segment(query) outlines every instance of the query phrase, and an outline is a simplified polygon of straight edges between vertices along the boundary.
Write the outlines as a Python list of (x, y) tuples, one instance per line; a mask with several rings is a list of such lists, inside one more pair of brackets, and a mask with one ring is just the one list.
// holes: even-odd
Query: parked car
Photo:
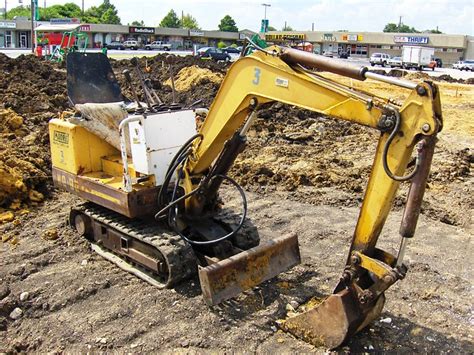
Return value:
[(200, 49), (199, 48), (196, 55), (201, 58), (208, 58), (217, 61), (229, 61), (231, 60), (231, 56), (227, 53), (226, 53), (219, 49), (214, 47), (204, 47)]
[(454, 69), (463, 70), (464, 62), (465, 61), (457, 61), (457, 62), (453, 64), (452, 68)]
[(474, 60), (465, 60), (461, 69), (462, 70), (470, 71), (474, 71)]
[(126, 49), (137, 50), (140, 46), (138, 42), (139, 41), (133, 40), (128, 40), (124, 42), (123, 41), (123, 45)]
[(109, 50), (113, 49), (116, 50), (124, 50), (125, 48), (125, 47), (122, 42), (117, 41), (113, 41), (105, 46)]
[(402, 58), (400, 57), (393, 57), (387, 61), (387, 64), (392, 68), (393, 68), (397, 67), (402, 68), (403, 66)]
[(167, 43), (160, 41), (155, 41), (145, 45), (145, 49), (148, 50), (159, 50), (170, 51), (172, 47), (173, 46), (169, 43)]
[(330, 57), (328, 58), (333, 58), (333, 54), (334, 56), (333, 52), (329, 51), (324, 51), (323, 54), (323, 56)]
[(390, 55), (383, 53), (373, 53), (370, 58), (370, 62), (371, 66), (380, 65), (383, 67), (388, 64), (388, 60), (390, 59)]
[(339, 54), (339, 58), (344, 59), (350, 58), (348, 57), (350, 56), (348, 51), (344, 52), (345, 51), (341, 51)]
[(222, 51), (226, 53), (239, 54), (240, 54), (241, 50), (240, 50), (236, 47), (225, 47), (227, 48), (223, 48)]

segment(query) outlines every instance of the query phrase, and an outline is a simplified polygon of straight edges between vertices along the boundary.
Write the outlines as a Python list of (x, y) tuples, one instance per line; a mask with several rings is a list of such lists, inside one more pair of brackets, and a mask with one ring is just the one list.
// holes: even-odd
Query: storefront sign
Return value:
[(189, 36), (204, 36), (204, 32), (202, 31), (190, 30), (189, 32)]
[(79, 31), (85, 32), (89, 32), (91, 30), (90, 25), (81, 25), (79, 29), (81, 30)]
[(397, 43), (401, 43), (420, 44), (427, 44), (429, 39), (428, 37), (407, 36), (406, 36), (394, 36), (394, 42)]
[(361, 41), (363, 40), (363, 36), (362, 35), (354, 34), (347, 34), (342, 36), (342, 40), (347, 41)]
[(151, 27), (129, 27), (129, 33), (147, 34), (154, 34), (155, 32), (155, 28)]
[(79, 18), (54, 18), (50, 19), (50, 24), (78, 24), (81, 22)]
[(12, 28), (12, 29), (16, 28), (16, 23), (6, 22), (0, 22), (0, 28)]
[(276, 40), (304, 40), (306, 39), (306, 35), (305, 34), (301, 34), (295, 33), (297, 34), (265, 34), (265, 40), (273, 41)]
[(325, 33), (323, 36), (323, 40), (326, 41), (334, 41), (335, 43), (336, 39), (335, 36), (331, 33)]

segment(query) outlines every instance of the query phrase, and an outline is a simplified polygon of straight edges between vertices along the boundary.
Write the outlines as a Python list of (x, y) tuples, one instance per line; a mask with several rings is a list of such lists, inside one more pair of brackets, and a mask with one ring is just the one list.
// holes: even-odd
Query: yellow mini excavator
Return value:
[[(83, 198), (86, 202), (71, 209), (70, 224), (91, 243), (94, 250), (119, 266), (158, 287), (170, 287), (198, 273), (204, 299), (210, 305), (220, 303), (300, 263), (297, 235), (285, 235), (260, 245), (257, 230), (246, 225), (247, 205), (243, 189), (227, 174), (239, 153), (246, 147), (246, 134), (262, 104), (277, 101), (370, 127), (380, 132), (376, 155), (346, 264), (334, 293), (317, 307), (286, 320), (280, 327), (312, 344), (335, 348), (379, 316), (383, 307), (385, 290), (405, 276), (407, 270), (402, 261), (408, 239), (413, 237), (430, 168), (437, 134), (443, 127), (438, 87), (430, 81), (415, 83), (372, 73), (365, 67), (353, 67), (336, 60), (293, 49), (276, 46), (262, 48), (249, 40), (253, 52), (232, 64), (209, 110), (162, 103), (139, 68), (135, 68), (145, 96), (142, 103), (132, 85), (134, 101), (123, 96), (108, 60), (100, 54), (70, 53), (67, 59), (68, 96), (79, 113), (65, 119), (52, 119), (49, 124), (54, 180), (56, 185)], [(398, 254), (393, 256), (376, 245), (399, 185), (403, 181), (411, 182), (400, 230), (401, 243)], [(370, 79), (410, 89), (411, 93), (402, 104), (350, 88), (319, 75), (317, 71), (327, 71), (358, 80)], [(228, 184), (242, 200), (242, 212), (218, 218), (224, 211), (218, 192), (222, 184)], [(196, 113), (207, 116), (197, 129)], [(124, 71), (130, 86), (130, 72)]]

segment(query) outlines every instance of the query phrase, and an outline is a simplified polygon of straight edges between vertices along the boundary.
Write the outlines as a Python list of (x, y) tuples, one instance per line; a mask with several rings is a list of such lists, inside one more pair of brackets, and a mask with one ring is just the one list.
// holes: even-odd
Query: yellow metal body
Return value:
[[(132, 185), (133, 189), (131, 193), (126, 193), (123, 189), (123, 166), (120, 152), (102, 139), (91, 133), (82, 127), (60, 119), (54, 119), (49, 122), (50, 145), (53, 169), (53, 179), (56, 185), (83, 198), (101, 205), (130, 217), (152, 213), (156, 208), (155, 203), (157, 191), (153, 176), (141, 182), (137, 182)], [(130, 177), (135, 180), (139, 175), (134, 169), (133, 164), (130, 160), (128, 164)]]
[(120, 154), (117, 150), (109, 144), (95, 135), (89, 132), (84, 128), (66, 121), (58, 119), (54, 119), (49, 122), (49, 133), (51, 140), (51, 154), (53, 166), (70, 173), (75, 174), (82, 174), (90, 172), (102, 171), (102, 158), (106, 156)]

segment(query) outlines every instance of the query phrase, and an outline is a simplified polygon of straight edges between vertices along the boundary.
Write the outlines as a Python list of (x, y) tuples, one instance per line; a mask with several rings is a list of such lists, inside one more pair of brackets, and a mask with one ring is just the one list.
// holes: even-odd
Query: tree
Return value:
[(138, 21), (136, 20), (132, 22), (131, 25), (132, 26), (145, 26), (145, 24), (143, 20)]
[(413, 27), (407, 26), (409, 25), (401, 24), (400, 26), (394, 23), (389, 23), (384, 27), (383, 32), (394, 33), (419, 33), (419, 31), (418, 31)]
[(268, 26), (267, 30), (270, 31), (277, 31), (277, 29), (276, 28), (272, 26)]
[(179, 28), (180, 26), (180, 21), (177, 16), (173, 9), (171, 9), (168, 13), (162, 20), (159, 25), (160, 27), (175, 28)]
[(231, 16), (227, 15), (222, 18), (219, 25), (219, 29), (220, 31), (229, 32), (238, 32), (238, 29), (235, 22)]
[(101, 16), (98, 7), (94, 6), (92, 6), (84, 12), (84, 13), (81, 17), (83, 22), (90, 23), (98, 23), (100, 22), (100, 18)]
[(6, 18), (10, 20), (17, 16), (21, 17), (25, 17), (30, 18), (31, 14), (31, 11), (29, 6), (23, 7), (25, 6), (19, 6), (17, 7), (10, 9), (12, 10), (7, 11)]
[(285, 25), (282, 29), (282, 31), (293, 31), (293, 28), (291, 26), (287, 25)]
[(100, 19), (100, 23), (109, 24), (120, 24), (120, 19), (117, 14), (117, 11), (112, 9), (113, 8), (108, 8), (103, 14)]
[(185, 14), (187, 15), (184, 15), (181, 22), (181, 26), (182, 28), (191, 29), (200, 29), (196, 19), (192, 16), (189, 14)]
[(217, 48), (221, 49), (227, 47), (226, 43), (222, 41), (221, 41), (217, 43)]
[[(120, 19), (114, 5), (110, 3), (110, 0), (104, 0), (100, 6), (96, 7), (94, 6), (90, 8), (83, 14), (80, 7), (73, 3), (66, 3), (63, 5), (55, 5), (39, 9), (39, 20), (44, 21), (48, 21), (54, 18), (81, 18), (83, 22), (92, 23), (120, 24)], [(16, 16), (30, 17), (30, 8), (28, 7), (19, 6), (8, 11), (7, 16), (8, 19), (12, 19)]]

